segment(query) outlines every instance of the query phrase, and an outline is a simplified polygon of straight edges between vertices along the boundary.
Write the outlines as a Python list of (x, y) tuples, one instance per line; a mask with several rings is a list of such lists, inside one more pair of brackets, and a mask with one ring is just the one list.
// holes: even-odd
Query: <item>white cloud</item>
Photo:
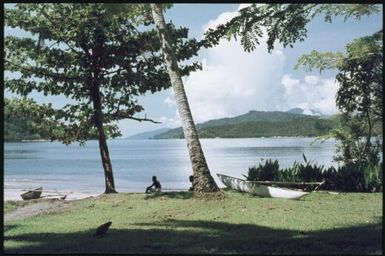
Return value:
[(225, 13), (221, 13), (216, 19), (212, 20), (210, 20), (207, 24), (203, 25), (204, 26), (202, 28), (204, 32), (210, 28), (215, 29), (218, 25), (223, 24), (224, 24), (229, 21), (238, 14), (236, 13), (238, 12), (223, 12)]
[(240, 4), (237, 10), (239, 11), (240, 10), (247, 7), (251, 6), (253, 4), (247, 3), (245, 4)]
[(296, 87), (300, 82), (300, 80), (294, 79), (293, 79), (288, 75), (284, 75), (281, 81), (286, 91), (286, 94), (292, 94)]
[(281, 82), (285, 89), (285, 97), (284, 101), (288, 109), (289, 108), (299, 107), (305, 110), (304, 114), (312, 112), (311, 109), (317, 110), (325, 114), (334, 114), (338, 112), (335, 102), (335, 96), (338, 88), (338, 84), (336, 83), (334, 78), (322, 79), (318, 76), (309, 75), (304, 77), (303, 81), (298, 79), (294, 79), (289, 75), (283, 75)]
[(306, 75), (304, 79), (307, 84), (315, 85), (319, 82), (319, 78), (318, 76), (310, 75)]
[[(283, 73), (286, 60), (282, 45), (276, 44), (271, 54), (267, 52), (266, 41), (267, 37), (265, 32), (264, 36), (260, 39), (260, 43), (254, 51), (249, 53), (244, 51), (239, 41), (222, 39), (218, 46), (205, 50), (202, 62), (202, 70), (193, 73), (183, 80), (195, 123), (200, 123), (208, 120), (239, 115), (251, 110), (272, 111), (285, 111), (291, 108), (298, 107), (305, 109), (305, 113), (310, 113), (312, 108), (318, 110), (325, 114), (332, 114), (337, 112), (334, 99), (337, 87), (333, 79), (322, 79), (318, 76), (308, 75), (300, 79), (294, 79), (288, 74)], [(221, 23), (225, 23), (235, 16), (237, 12), (224, 12), (215, 19), (202, 26), (203, 32), (209, 28), (214, 28)], [(181, 124), (177, 113), (173, 118), (164, 118), (164, 123), (171, 128)], [(174, 95), (163, 102), (170, 107), (175, 105)], [(238, 9), (246, 6), (240, 5)]]
[[(212, 119), (239, 115), (247, 112), (253, 109), (260, 110), (274, 110), (281, 109), (282, 96), (285, 91), (281, 83), (281, 78), (286, 57), (283, 54), (281, 46), (277, 45), (271, 54), (267, 52), (266, 41), (266, 35), (261, 39), (261, 43), (253, 52), (249, 53), (244, 51), (239, 41), (222, 39), (216, 47), (209, 49), (205, 52), (205, 57), (202, 61), (203, 70), (192, 73), (189, 77), (184, 80), (186, 91), (195, 122), (202, 122)], [(217, 19), (209, 21), (203, 28), (205, 30), (210, 27), (214, 27), (229, 20), (236, 15), (236, 12), (226, 12), (219, 15)]]
[(179, 114), (177, 110), (176, 109), (174, 117), (168, 118), (170, 117), (163, 116), (160, 118), (160, 122), (162, 122), (162, 123), (165, 127), (172, 128), (180, 127), (181, 126), (181, 122)]
[(176, 106), (176, 103), (174, 98), (172, 95), (167, 97), (166, 98), (164, 101), (165, 104), (170, 108), (172, 108)]
[[(229, 21), (237, 15), (240, 10), (250, 6), (252, 5), (251, 3), (248, 3), (244, 4), (239, 4), (237, 11), (231, 12), (226, 12), (222, 13), (215, 19), (210, 21), (202, 27), (203, 31), (205, 31), (210, 28), (215, 29), (218, 25), (223, 24), (224, 24)], [(261, 6), (266, 4), (254, 4), (257, 6)]]

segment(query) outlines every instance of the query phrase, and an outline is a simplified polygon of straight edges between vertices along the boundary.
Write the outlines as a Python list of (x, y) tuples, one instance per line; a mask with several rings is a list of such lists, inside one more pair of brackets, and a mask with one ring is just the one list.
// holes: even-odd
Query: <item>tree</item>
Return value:
[[(6, 132), (11, 133), (16, 129), (16, 131), (22, 129), (20, 133), (13, 137), (13, 141), (19, 141), (23, 139), (34, 139), (59, 140), (65, 144), (69, 144), (75, 140), (79, 140), (80, 145), (84, 145), (86, 139), (98, 139), (97, 131), (93, 126), (88, 130), (83, 129), (75, 124), (67, 125), (61, 123), (57, 123), (55, 115), (58, 110), (53, 109), (51, 104), (38, 104), (33, 99), (23, 98), (19, 99), (15, 98), (11, 99), (4, 98), (4, 117), (5, 139), (6, 137)], [(116, 137), (121, 135), (116, 125), (104, 124), (107, 137)]]
[(183, 130), (186, 139), (192, 165), (193, 169), (193, 177), (194, 175), (193, 183), (194, 193), (209, 192), (214, 192), (219, 191), (219, 189), (211, 175), (205, 159), (203, 151), (200, 144), (198, 136), (182, 81), (180, 71), (175, 53), (175, 49), (172, 45), (172, 40), (166, 27), (162, 9), (158, 4), (151, 4), (152, 16), (157, 28), (159, 34), (159, 38), (161, 42), (162, 48), (167, 69), (175, 95), (178, 110), (181, 118)]
[[(363, 37), (356, 39), (346, 46), (346, 53), (338, 52), (321, 52), (313, 51), (309, 54), (302, 55), (295, 67), (303, 66), (308, 70), (318, 69), (321, 73), (324, 69), (337, 69), (338, 71), (336, 78), (340, 86), (337, 92), (336, 99), (336, 103), (343, 115), (341, 122), (342, 129), (334, 130), (331, 135), (341, 143), (338, 148), (341, 155), (336, 158), (345, 162), (356, 161), (364, 161), (371, 164), (376, 164), (379, 160), (378, 156), (381, 145), (378, 137), (382, 135), (383, 132), (377, 133), (372, 129), (376, 125), (380, 125), (382, 131), (383, 109), (383, 44), (382, 40), (383, 34), (382, 30), (370, 36)], [(376, 146), (372, 142), (372, 138), (377, 138)], [(363, 142), (361, 137), (365, 137)]]
[[(51, 140), (59, 140), (66, 144), (76, 141), (84, 142), (96, 130), (105, 178), (105, 193), (116, 193), (114, 182), (113, 172), (107, 144), (108, 136), (115, 137), (120, 135), (116, 121), (126, 118), (141, 121), (155, 121), (134, 116), (144, 109), (135, 98), (148, 92), (154, 93), (170, 86), (170, 81), (163, 63), (156, 31), (148, 28), (149, 23), (136, 11), (111, 13), (106, 4), (70, 4), (57, 3), (53, 4), (17, 4), (15, 9), (7, 9), (5, 13), (5, 25), (19, 28), (32, 34), (34, 37), (5, 36), (5, 70), (19, 73), (19, 77), (6, 79), (5, 88), (26, 98), (34, 90), (48, 95), (62, 95), (72, 101), (60, 109), (54, 109), (51, 104), (42, 106), (26, 99), (20, 100), (14, 110), (21, 115), (26, 113), (37, 118), (35, 122), (44, 121), (39, 130), (50, 135)], [(195, 40), (187, 40), (187, 28), (178, 29), (171, 23), (166, 26), (171, 32), (174, 48), (178, 49), (177, 60), (188, 59), (195, 54), (199, 48)], [(200, 67), (196, 63), (182, 67), (181, 72), (184, 75)]]
[(359, 19), (363, 16), (378, 12), (379, 10), (378, 6), (370, 4), (253, 4), (238, 11), (239, 14), (226, 23), (218, 26), (214, 29), (209, 29), (205, 34), (205, 47), (211, 47), (217, 45), (222, 37), (229, 40), (233, 38), (237, 40), (237, 37), (241, 37), (241, 43), (245, 51), (253, 51), (259, 43), (259, 39), (263, 36), (263, 29), (266, 29), (268, 38), (267, 43), (268, 51), (273, 50), (275, 41), (281, 43), (284, 47), (288, 46), (293, 47), (293, 44), (298, 41), (304, 41), (307, 35), (306, 25), (314, 18), (319, 15), (323, 14), (326, 22), (332, 22), (332, 16), (343, 16), (345, 20), (351, 17)]
[(5, 98), (3, 107), (4, 115), (4, 141), (11, 141), (32, 140), (41, 139), (43, 138), (33, 131), (33, 123), (30, 119), (19, 116), (13, 115), (12, 106), (14, 101), (8, 100), (10, 99)]

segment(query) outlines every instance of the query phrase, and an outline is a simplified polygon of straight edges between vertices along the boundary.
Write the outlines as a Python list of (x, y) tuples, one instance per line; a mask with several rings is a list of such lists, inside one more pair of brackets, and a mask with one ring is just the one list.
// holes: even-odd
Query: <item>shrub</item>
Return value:
[(312, 162), (307, 160), (304, 154), (303, 155), (304, 160), (306, 165), (302, 164), (298, 164), (298, 168), (297, 177), (298, 180), (304, 182), (309, 182), (322, 181), (322, 174), (324, 167), (323, 165), (319, 166), (315, 164), (312, 165)]
[(332, 166), (324, 170), (322, 174), (323, 180), (327, 181), (326, 182), (322, 187), (322, 189), (329, 190), (337, 190), (337, 186), (336, 181), (337, 170)]
[(258, 167), (254, 166), (255, 167), (250, 167), (248, 173), (247, 180), (254, 181), (276, 181), (278, 180), (279, 170), (279, 165), (277, 160), (273, 161), (272, 159), (267, 159), (264, 163), (260, 164), (259, 165)]
[(374, 166), (369, 166), (364, 170), (365, 184), (365, 188), (367, 192), (382, 192), (383, 190), (383, 164), (382, 162)]
[(365, 190), (365, 186), (364, 171), (363, 173), (364, 168), (362, 164), (358, 163), (349, 163), (340, 167), (339, 167), (334, 179), (336, 184), (336, 189), (339, 190), (347, 192), (362, 192)]
[(303, 182), (322, 181), (322, 173), (324, 166), (318, 166), (307, 160), (304, 154), (303, 156), (305, 164), (294, 162), (293, 166), (282, 170), (279, 169), (279, 165), (277, 160), (268, 159), (264, 162), (260, 163), (258, 167), (254, 166), (249, 168), (248, 176), (244, 176), (248, 179), (246, 180), (257, 181), (272, 181), (295, 182)]
[(364, 162), (357, 162), (355, 163), (349, 163), (342, 166), (329, 177), (326, 179), (335, 185), (330, 187), (331, 189), (338, 190), (346, 192), (382, 192), (382, 163), (372, 166)]
[(325, 170), (323, 165), (319, 166), (306, 159), (305, 155), (303, 155), (305, 164), (296, 162), (290, 167), (279, 171), (279, 165), (277, 160), (268, 159), (264, 162), (260, 163), (258, 167), (254, 166), (249, 168), (248, 176), (245, 176), (247, 180), (256, 181), (264, 181), (301, 182), (319, 182), (325, 180), (326, 182), (321, 189), (331, 190), (335, 190), (347, 192), (382, 192), (383, 188), (382, 182), (383, 174), (383, 164), (382, 162), (376, 165), (370, 165), (366, 162), (351, 162), (337, 168), (337, 169), (332, 166), (326, 169)]

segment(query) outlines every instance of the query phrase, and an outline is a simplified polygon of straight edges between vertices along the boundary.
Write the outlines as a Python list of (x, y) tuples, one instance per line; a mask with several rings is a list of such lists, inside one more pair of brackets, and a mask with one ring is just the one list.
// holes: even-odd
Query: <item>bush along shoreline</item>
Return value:
[(324, 190), (331, 190), (345, 192), (383, 192), (383, 186), (382, 181), (383, 175), (382, 170), (383, 166), (382, 162), (375, 164), (375, 165), (364, 162), (350, 162), (336, 168), (332, 166), (327, 168), (323, 165), (319, 165), (307, 160), (303, 153), (304, 163), (294, 162), (293, 166), (283, 169), (279, 169), (279, 164), (277, 160), (268, 159), (256, 166), (249, 167), (248, 176), (244, 175), (248, 181), (267, 181), (290, 182), (296, 183), (307, 182), (320, 182), (324, 181), (321, 188)]

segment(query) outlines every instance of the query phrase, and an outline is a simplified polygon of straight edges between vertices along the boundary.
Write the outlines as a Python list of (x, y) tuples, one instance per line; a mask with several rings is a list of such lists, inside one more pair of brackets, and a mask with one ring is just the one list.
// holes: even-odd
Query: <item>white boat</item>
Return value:
[(243, 192), (251, 193), (251, 194), (263, 197), (281, 198), (290, 199), (299, 199), (309, 194), (309, 192), (306, 192), (289, 189), (270, 186), (262, 184), (258, 184), (258, 182), (254, 182), (241, 179), (221, 174), (217, 173), (217, 175), (223, 184), (228, 188)]

